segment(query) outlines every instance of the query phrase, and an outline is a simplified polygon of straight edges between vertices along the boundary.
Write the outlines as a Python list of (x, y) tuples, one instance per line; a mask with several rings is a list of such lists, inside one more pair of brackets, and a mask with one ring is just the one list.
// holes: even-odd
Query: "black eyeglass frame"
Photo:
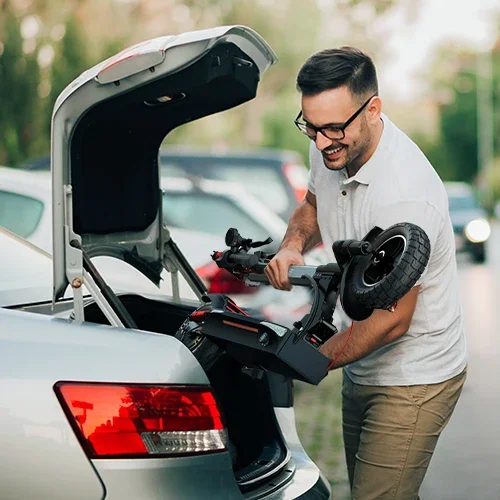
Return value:
[[(327, 126), (321, 127), (316, 127), (311, 124), (307, 124), (299, 121), (302, 115), (302, 109), (299, 113), (295, 119), (294, 122), (299, 131), (304, 134), (312, 140), (316, 140), (318, 132), (327, 138), (331, 140), (341, 140), (345, 138), (345, 130), (360, 114), (373, 98), (379, 94), (374, 94), (342, 125), (338, 127)], [(337, 137), (329, 137), (328, 132), (324, 133), (329, 129), (337, 133), (341, 131), (342, 135)], [(315, 133), (314, 137), (306, 132), (306, 129), (313, 129)]]

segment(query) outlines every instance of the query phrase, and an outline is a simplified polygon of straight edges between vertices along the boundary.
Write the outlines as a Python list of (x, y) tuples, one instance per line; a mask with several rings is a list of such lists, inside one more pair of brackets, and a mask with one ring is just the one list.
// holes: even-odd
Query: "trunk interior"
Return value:
[[(207, 371), (207, 375), (222, 407), (229, 436), (229, 450), (232, 457), (235, 476), (242, 491), (250, 490), (280, 473), (286, 465), (289, 457), (281, 436), (274, 412), (273, 406), (292, 406), (291, 382), (283, 376), (262, 372), (260, 379), (242, 371), (242, 365), (227, 355), (222, 355), (214, 365)], [(136, 295), (123, 295), (119, 298), (140, 329), (174, 336), (186, 317), (192, 312), (193, 308), (156, 301)], [(91, 303), (85, 307), (85, 320), (91, 322), (109, 324), (96, 303)]]

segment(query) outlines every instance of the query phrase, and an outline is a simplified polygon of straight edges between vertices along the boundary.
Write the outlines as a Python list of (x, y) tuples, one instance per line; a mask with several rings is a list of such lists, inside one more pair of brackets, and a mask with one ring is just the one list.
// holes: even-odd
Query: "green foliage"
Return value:
[[(134, 2), (103, 2), (99, 0), (85, 0), (69, 3), (58, 0), (31, 2), (12, 1), (1, 5), (3, 26), (2, 41), (6, 40), (4, 54), (0, 55), (0, 98), (9, 105), (0, 109), (0, 162), (19, 163), (28, 157), (49, 152), (50, 122), (53, 106), (59, 93), (83, 71), (97, 62), (138, 41), (162, 35), (222, 25), (244, 24), (253, 28), (266, 39), (277, 54), (280, 63), (266, 71), (256, 98), (252, 102), (185, 126), (169, 134), (168, 142), (198, 145), (231, 146), (261, 146), (297, 150), (307, 162), (309, 141), (296, 130), (293, 121), (300, 106), (300, 97), (295, 88), (295, 79), (300, 66), (309, 55), (322, 48), (349, 44), (365, 49), (378, 60), (384, 60), (384, 43), (377, 21), (390, 14), (393, 8), (416, 9), (415, 3), (408, 0), (288, 0), (277, 2), (270, 0), (169, 0), (167, 9), (164, 0), (153, 0)], [(35, 36), (37, 51), (45, 44), (53, 47), (55, 52), (52, 65), (40, 69), (36, 61), (36, 51), (28, 56), (23, 53), (19, 28), (24, 16), (35, 15), (40, 23), (40, 33)], [(18, 5), (18, 17), (3, 15), (7, 5)], [(428, 145), (429, 156), (440, 156), (439, 148)], [(62, 39), (54, 35), (62, 25), (66, 30)]]
[(18, 19), (9, 11), (4, 11), (1, 20), (0, 31), (3, 44), (3, 51), (0, 55), (0, 125), (0, 164), (9, 165), (16, 165), (29, 157), (31, 153), (36, 153), (35, 149), (37, 132), (37, 119), (40, 102), (38, 96), (38, 88), (40, 81), (40, 76), (37, 62), (34, 55), (24, 55), (23, 50), (23, 40), (21, 36)]
[(58, 96), (70, 82), (76, 78), (90, 66), (90, 60), (86, 47), (86, 40), (83, 34), (82, 30), (75, 17), (71, 17), (66, 24), (66, 32), (57, 49), (52, 67), (50, 80), (51, 84), (51, 90), (47, 100), (46, 117), (48, 121), (46, 131), (50, 140), (50, 119), (54, 105)]
[(285, 96), (277, 100), (275, 107), (264, 114), (262, 121), (262, 127), (263, 131), (261, 144), (265, 147), (292, 150), (299, 152), (303, 158), (304, 164), (308, 165), (308, 161), (310, 140), (298, 131), (293, 122), (300, 108), (300, 106), (297, 98)]
[[(477, 183), (479, 170), (478, 159), (478, 83), (477, 65), (478, 54), (469, 49), (454, 45), (445, 45), (438, 50), (428, 75), (433, 83), (433, 92), (439, 107), (438, 127), (439, 131), (438, 136), (432, 141), (424, 142), (424, 150), (444, 179)], [(494, 94), (493, 99), (493, 113), (496, 131), (500, 130), (500, 46), (492, 51), (493, 79), (491, 83)], [(496, 141), (494, 154), (499, 155), (500, 142)]]
[(448, 158), (454, 179), (460, 181), (473, 182), (478, 174), (477, 149), (477, 112), (476, 77), (468, 70), (461, 71), (454, 80), (455, 85), (452, 87), (453, 99), (451, 103), (442, 106), (439, 119), (441, 138), (441, 147), (446, 151), (442, 154)]
[(412, 138), (419, 147), (436, 170), (443, 181), (451, 181), (457, 179), (457, 175), (453, 161), (449, 155), (449, 150), (441, 146), (441, 141), (437, 141), (421, 134), (413, 134)]

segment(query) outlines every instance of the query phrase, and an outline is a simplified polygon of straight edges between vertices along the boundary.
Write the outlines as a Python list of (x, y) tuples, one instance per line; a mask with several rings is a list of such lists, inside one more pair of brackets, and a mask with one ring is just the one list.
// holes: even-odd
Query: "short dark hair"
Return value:
[(340, 48), (323, 50), (312, 55), (302, 66), (297, 77), (297, 90), (304, 95), (315, 95), (327, 90), (347, 86), (354, 96), (363, 97), (368, 94), (378, 94), (378, 83), (375, 65), (369, 56), (356, 48), (344, 46)]

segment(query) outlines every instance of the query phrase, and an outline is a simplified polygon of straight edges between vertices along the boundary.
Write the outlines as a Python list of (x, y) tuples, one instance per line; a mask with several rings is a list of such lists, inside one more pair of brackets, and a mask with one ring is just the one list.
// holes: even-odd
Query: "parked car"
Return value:
[[(0, 394), (0, 439), (3, 455), (2, 498), (100, 499), (221, 498), (330, 498), (330, 487), (301, 445), (295, 428), (291, 379), (279, 371), (252, 376), (233, 356), (222, 355), (212, 367), (203, 369), (195, 345), (188, 349), (179, 333), (197, 306), (207, 306), (208, 291), (181, 250), (174, 243), (164, 227), (157, 158), (162, 137), (179, 125), (238, 105), (253, 98), (263, 72), (277, 60), (269, 46), (259, 35), (246, 27), (224, 27), (154, 39), (127, 50), (83, 73), (62, 92), (55, 105), (52, 122), (53, 234), (53, 298), (55, 310), (62, 304), (71, 306), (65, 321), (50, 314), (50, 303), (20, 304), (0, 309), (0, 379), (3, 385)], [(199, 301), (191, 306), (181, 299), (175, 278), (172, 282), (172, 298), (152, 299), (134, 289), (119, 296), (94, 271), (91, 258), (114, 257), (158, 284), (164, 271), (185, 277)], [(72, 289), (73, 298), (67, 300), (67, 290)]]
[(161, 177), (161, 184), (163, 195), (163, 207), (164, 219), (169, 227), (177, 227), (224, 236), (229, 227), (237, 227), (242, 234), (255, 240), (265, 240), (270, 236), (273, 241), (264, 247), (268, 252), (277, 251), (288, 225), (277, 215), (269, 209), (255, 197), (247, 193), (243, 187), (237, 183), (200, 179), (194, 180), (179, 178), (167, 178)]
[(4, 227), (24, 238), (46, 251), (51, 253), (51, 236), (52, 232), (51, 207), (51, 185), (50, 172), (28, 172), (12, 168), (0, 167), (0, 226)]
[[(285, 150), (257, 148), (246, 150), (237, 150), (229, 149), (225, 151), (171, 146), (162, 148), (160, 152), (161, 176), (166, 177), (183, 177), (193, 179), (201, 178), (242, 183), (246, 192), (254, 196), (287, 222), (298, 203), (302, 201), (307, 190), (308, 178), (308, 171), (300, 156), (297, 152)], [(50, 170), (50, 156), (45, 156), (28, 161), (22, 166), (23, 169), (36, 171)]]
[[(290, 327), (298, 319), (297, 315), (310, 305), (310, 291), (296, 287), (289, 293), (282, 293), (269, 286), (249, 287), (226, 271), (219, 268), (210, 257), (213, 252), (224, 247), (224, 232), (230, 227), (237, 227), (245, 235), (257, 240), (272, 237), (273, 243), (262, 248), (270, 252), (276, 251), (285, 233), (286, 225), (279, 217), (247, 192), (238, 184), (218, 181), (178, 179), (170, 178), (160, 180), (163, 191), (163, 215), (173, 238), (207, 287), (209, 293), (223, 293), (238, 300), (240, 305), (255, 315)], [(52, 252), (52, 200), (50, 174), (42, 172), (31, 172), (4, 167), (0, 169), (0, 207), (5, 207), (0, 213), (0, 225), (20, 236), (47, 252)], [(138, 271), (121, 261), (109, 256), (99, 256), (92, 259), (100, 273), (118, 289), (127, 289), (129, 283), (134, 283), (134, 287), (154, 296), (161, 295), (171, 296), (172, 290), (169, 272), (163, 271), (159, 287), (153, 284)], [(326, 253), (321, 249), (313, 249), (305, 257), (307, 263), (318, 265), (328, 262)], [(186, 299), (196, 300), (196, 296), (186, 281), (180, 276), (180, 295)], [(336, 312), (336, 325), (341, 329), (347, 324), (340, 308)]]
[(458, 182), (446, 182), (445, 186), (448, 194), (450, 215), (455, 235), (456, 248), (457, 252), (464, 252), (469, 254), (476, 263), (483, 263), (486, 259), (486, 243), (490, 236), (491, 230), (486, 212), (481, 206), (477, 199), (471, 186), (466, 183)]
[[(52, 253), (52, 198), (50, 174), (42, 171), (32, 172), (0, 166), (0, 225), (48, 253)], [(132, 282), (147, 293), (171, 295), (172, 291), (168, 272), (164, 272), (158, 288), (134, 268), (111, 256), (98, 256), (93, 259), (94, 263), (107, 280), (112, 280), (114, 284)], [(170, 228), (172, 237), (195, 269), (203, 269), (211, 262), (210, 253), (224, 245), (224, 237), (213, 233), (209, 234), (177, 227)], [(180, 293), (184, 298), (196, 300), (196, 296), (185, 280), (180, 277)]]
[(293, 151), (264, 149), (254, 149), (245, 151), (229, 150), (216, 152), (212, 151), (170, 147), (160, 150), (161, 175), (171, 177), (203, 178), (241, 183), (246, 191), (257, 198), (286, 221), (288, 221), (297, 204), (302, 201), (307, 190), (308, 172), (299, 154)]

